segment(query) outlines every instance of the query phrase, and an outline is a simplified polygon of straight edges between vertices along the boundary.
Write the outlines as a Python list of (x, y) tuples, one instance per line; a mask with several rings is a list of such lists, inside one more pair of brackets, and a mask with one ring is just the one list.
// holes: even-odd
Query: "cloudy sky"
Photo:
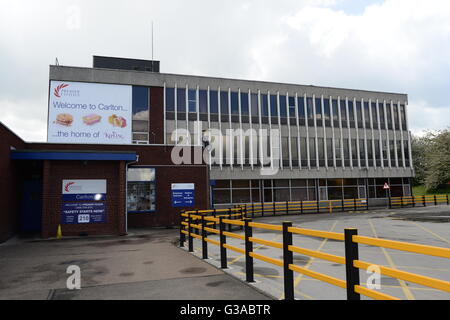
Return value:
[(450, 125), (450, 1), (446, 0), (239, 0), (190, 0), (157, 1), (141, 0), (116, 1), (108, 0), (85, 1), (69, 0), (0, 0), (0, 120), (27, 141), (46, 141), (46, 129), (49, 64), (54, 64), (56, 56), (61, 65), (91, 67), (93, 54), (146, 59), (151, 57), (150, 25), (153, 19), (155, 34), (154, 58), (161, 61), (161, 72), (237, 78), (404, 93), (409, 94), (409, 120), (411, 129), (415, 135), (427, 129), (444, 129)]

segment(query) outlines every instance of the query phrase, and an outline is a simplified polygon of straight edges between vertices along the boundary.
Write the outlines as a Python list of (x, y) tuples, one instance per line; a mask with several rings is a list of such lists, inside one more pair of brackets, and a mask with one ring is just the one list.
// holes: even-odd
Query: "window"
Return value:
[(189, 89), (188, 92), (188, 108), (189, 112), (196, 113), (197, 111), (197, 99), (196, 90), (192, 89)]
[[(376, 103), (371, 103), (371, 109), (373, 125), (373, 128), (376, 129), (378, 128), (378, 122), (377, 107)], [(366, 120), (367, 122), (367, 117)], [(369, 120), (370, 122), (370, 119)]]
[(321, 126), (323, 125), (322, 112), (322, 105), (321, 100), (320, 98), (316, 98), (315, 101), (315, 112), (316, 124), (317, 126)]
[(316, 155), (316, 151), (315, 138), (309, 138), (309, 143), (310, 161), (310, 165), (311, 167), (315, 167), (317, 166)]
[[(278, 109), (277, 96), (275, 95), (270, 95), (270, 113), (271, 117), (278, 117)], [(274, 122), (271, 123), (277, 123), (278, 121)]]
[(137, 168), (129, 167), (127, 174), (127, 212), (150, 212), (155, 211), (156, 207), (155, 170), (154, 168)]
[[(249, 114), (249, 106), (248, 97), (248, 93), (244, 92), (241, 92), (241, 112), (242, 116), (248, 116)], [(247, 122), (246, 120), (245, 122)]]
[(379, 102), (378, 106), (379, 114), (380, 128), (383, 129), (387, 129), (386, 126), (385, 117), (384, 104), (381, 102)]
[(231, 92), (231, 113), (234, 115), (239, 115), (238, 95), (238, 93), (236, 92)]
[[(177, 88), (177, 113), (182, 113), (184, 114), (186, 111), (186, 90), (183, 88)], [(178, 116), (181, 115), (179, 114), (178, 114)], [(177, 118), (179, 119), (181, 118)], [(185, 121), (185, 118), (184, 119)]]
[(149, 123), (149, 87), (133, 86), (132, 89), (132, 121), (133, 143), (148, 143)]
[(380, 146), (379, 139), (375, 139), (374, 141), (375, 155), (376, 162), (376, 166), (381, 166), (381, 157)]
[[(369, 104), (368, 102), (364, 102), (364, 112), (365, 122), (365, 126), (367, 129), (372, 128), (371, 123), (370, 121), (371, 117), (370, 111)], [(376, 114), (375, 112), (375, 116), (376, 118)], [(374, 117), (373, 113), (372, 116), (373, 117)]]
[(358, 166), (358, 161), (357, 144), (358, 144), (357, 139), (351, 139), (352, 157), (352, 163), (354, 167)]
[(349, 165), (350, 167), (350, 154), (349, 143), (349, 139), (345, 138), (346, 139), (343, 139), (344, 159), (344, 165), (348, 167)]
[(268, 103), (268, 99), (267, 94), (261, 94), (261, 111), (263, 119), (262, 118), (262, 123), (268, 123), (267, 117), (269, 116)]
[(361, 166), (366, 166), (366, 162), (365, 149), (364, 139), (360, 139), (359, 141), (359, 145), (360, 157)]
[(402, 130), (406, 131), (407, 130), (406, 125), (406, 120), (405, 105), (400, 105), (400, 115), (402, 126)]
[(211, 90), (210, 93), (210, 113), (213, 114), (218, 114), (218, 92), (214, 90)]
[(308, 167), (308, 163), (307, 146), (307, 141), (305, 137), (301, 137), (300, 140), (300, 146), (301, 162), (301, 166), (306, 167)]
[(341, 143), (341, 139), (338, 137), (336, 137), (335, 142), (335, 148), (336, 166), (338, 167), (342, 166), (342, 160)]
[(369, 139), (367, 139), (367, 143), (368, 159), (369, 167), (373, 167), (374, 163), (373, 160), (373, 140)]
[(314, 122), (313, 106), (313, 102), (312, 98), (308, 98), (310, 97), (306, 98), (306, 107), (308, 122), (308, 126), (314, 126)]
[(288, 99), (289, 107), (288, 105), (289, 113), (289, 117), (292, 119), (296, 120), (295, 99), (294, 97), (289, 97)]
[(207, 114), (208, 110), (207, 101), (207, 90), (199, 90), (199, 112), (202, 113)]
[(325, 155), (324, 142), (324, 138), (318, 138), (318, 147), (319, 165), (321, 167), (325, 167)]
[(388, 129), (392, 130), (393, 129), (392, 118), (392, 114), (391, 105), (390, 103), (386, 103), (386, 109), (387, 119)]
[(350, 124), (350, 128), (355, 128), (355, 119), (354, 108), (354, 104), (352, 100), (349, 100), (348, 103), (349, 116)]
[(332, 102), (333, 122), (334, 127), (339, 127), (339, 118), (338, 101), (336, 100), (332, 100)]
[(166, 112), (171, 112), (175, 111), (175, 100), (174, 96), (175, 92), (174, 88), (166, 88), (165, 95), (166, 93)]
[(298, 111), (299, 121), (299, 125), (304, 126), (305, 124), (306, 119), (305, 114), (305, 108), (304, 97), (302, 96), (300, 97), (298, 97)]
[[(363, 124), (362, 109), (362, 105), (360, 101), (357, 101), (356, 104), (356, 110), (357, 118), (358, 128), (363, 128)], [(367, 110), (367, 112), (365, 108), (365, 114), (367, 118), (368, 114), (368, 112), (367, 114), (368, 108), (367, 106)], [(367, 124), (366, 127), (368, 127)]]
[(347, 128), (348, 127), (347, 120), (346, 101), (344, 100), (340, 100), (340, 104), (341, 118), (342, 127), (345, 128)]
[(332, 138), (327, 138), (326, 140), (327, 158), (328, 166), (331, 167), (332, 167), (334, 163), (333, 160), (333, 151)]
[(400, 130), (399, 115), (399, 108), (397, 104), (394, 104), (393, 106), (394, 118), (394, 122), (395, 128), (396, 130)]
[(398, 162), (400, 167), (403, 167), (403, 162), (402, 151), (401, 140), (398, 140), (397, 143), (397, 154)]
[(279, 98), (280, 104), (280, 117), (285, 118), (287, 118), (287, 111), (286, 96), (280, 94)]
[(229, 119), (229, 109), (228, 92), (221, 91), (220, 94), (220, 105), (221, 121), (223, 122), (227, 122)]
[(259, 115), (258, 98), (258, 94), (254, 93), (252, 93), (251, 96), (251, 107), (252, 123), (259, 123)]
[(330, 127), (331, 125), (331, 118), (330, 103), (329, 99), (325, 98), (324, 101), (324, 114), (325, 126)]

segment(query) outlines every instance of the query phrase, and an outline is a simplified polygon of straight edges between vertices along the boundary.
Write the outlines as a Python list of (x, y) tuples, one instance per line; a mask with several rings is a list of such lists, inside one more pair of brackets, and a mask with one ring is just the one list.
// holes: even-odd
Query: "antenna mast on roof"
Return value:
[(58, 66), (59, 66), (59, 62), (57, 57), (56, 56), (55, 65)]
[(153, 19), (151, 22), (151, 51), (152, 56), (151, 58), (153, 62), (154, 55), (153, 52), (154, 54), (154, 47), (153, 32)]

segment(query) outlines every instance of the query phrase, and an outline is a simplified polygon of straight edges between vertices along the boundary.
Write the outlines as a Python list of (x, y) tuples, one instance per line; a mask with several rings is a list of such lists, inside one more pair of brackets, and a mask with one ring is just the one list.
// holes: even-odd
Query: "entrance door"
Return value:
[(23, 194), (21, 210), (21, 232), (41, 232), (42, 202), (42, 180), (29, 180), (24, 182), (23, 187)]

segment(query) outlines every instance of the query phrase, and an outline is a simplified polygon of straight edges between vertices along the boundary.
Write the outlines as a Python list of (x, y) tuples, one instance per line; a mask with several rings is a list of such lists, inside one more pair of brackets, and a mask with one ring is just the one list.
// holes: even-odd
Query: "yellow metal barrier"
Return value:
[[(358, 244), (368, 245), (445, 258), (450, 258), (450, 249), (390, 240), (356, 235), (356, 229), (345, 229), (346, 234), (292, 227), (292, 223), (285, 222), (282, 226), (271, 224), (254, 222), (250, 220), (242, 220), (248, 212), (248, 206), (244, 205), (234, 208), (221, 210), (229, 214), (210, 216), (205, 215), (212, 212), (216, 214), (219, 210), (198, 210), (181, 213), (180, 232), (180, 243), (183, 244), (181, 237), (189, 236), (189, 251), (193, 252), (192, 241), (193, 237), (202, 241), (202, 251), (205, 258), (206, 242), (221, 247), (221, 263), (226, 265), (226, 252), (224, 263), (223, 250), (228, 249), (237, 252), (246, 256), (246, 270), (248, 274), (249, 263), (253, 264), (253, 258), (282, 267), (291, 272), (296, 272), (348, 290), (346, 294), (353, 293), (347, 298), (352, 299), (357, 295), (364, 295), (371, 298), (381, 300), (398, 300), (398, 298), (360, 286), (352, 277), (350, 282), (339, 279), (314, 271), (293, 264), (292, 253), (296, 253), (347, 266), (347, 273), (350, 268), (367, 270), (374, 265), (378, 267), (382, 275), (417, 284), (450, 293), (450, 282), (366, 262), (353, 257), (352, 248), (357, 248)], [(292, 235), (299, 235), (338, 240), (345, 242), (346, 258), (331, 254), (299, 247), (292, 245)], [(268, 257), (252, 251), (252, 243), (263, 245), (283, 250), (283, 260)], [(252, 236), (251, 228), (283, 232), (283, 243), (263, 239)], [(260, 206), (261, 212), (267, 207), (275, 211), (292, 210), (299, 208), (298, 203), (273, 203), (268, 205), (262, 204), (252, 204), (252, 213), (259, 211), (254, 209)], [(362, 199), (353, 199), (351, 203), (344, 201), (328, 201), (327, 207), (318, 207), (332, 210), (334, 206), (333, 202), (339, 202), (337, 208), (366, 206)], [(227, 237), (234, 238), (245, 242), (245, 249), (228, 244), (223, 240)], [(223, 230), (225, 225), (238, 226), (245, 229), (245, 235)], [(301, 203), (301, 209), (307, 210), (309, 205), (317, 208), (317, 202)], [(289, 289), (285, 289), (285, 296), (293, 299), (293, 288)], [(219, 241), (207, 237), (207, 232), (218, 235)], [(409, 203), (410, 199), (401, 199), (402, 206)], [(444, 197), (433, 197), (433, 203)], [(253, 279), (253, 267), (250, 267), (251, 275), (249, 279)], [(201, 235), (193, 233), (194, 229), (201, 231)], [(396, 199), (390, 203), (398, 203)], [(422, 200), (428, 201), (423, 196)], [(208, 227), (214, 225), (214, 228)]]

